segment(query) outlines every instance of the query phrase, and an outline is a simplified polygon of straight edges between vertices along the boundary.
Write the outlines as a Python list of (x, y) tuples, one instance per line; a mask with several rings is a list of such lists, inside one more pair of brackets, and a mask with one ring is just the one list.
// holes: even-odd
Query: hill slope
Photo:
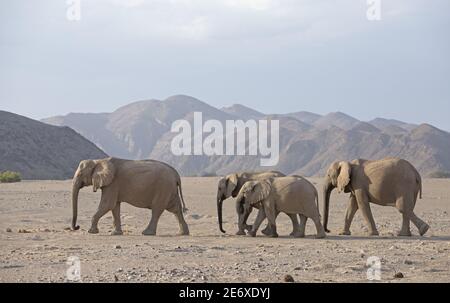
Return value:
[(69, 127), (59, 127), (53, 126), (5, 111), (0, 111), (0, 171), (9, 170), (20, 172), (23, 179), (67, 179), (72, 178), (75, 170), (78, 165), (80, 160), (91, 158), (103, 158), (108, 156), (94, 144), (90, 142)]

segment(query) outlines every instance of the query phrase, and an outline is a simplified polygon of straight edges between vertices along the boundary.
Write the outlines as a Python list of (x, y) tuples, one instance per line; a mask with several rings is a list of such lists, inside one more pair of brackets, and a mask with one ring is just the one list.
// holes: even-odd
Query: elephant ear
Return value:
[(265, 181), (256, 181), (258, 182), (254, 182), (254, 184), (251, 190), (251, 191), (246, 198), (246, 202), (247, 202), (251, 205), (255, 205), (264, 200), (268, 197), (271, 191), (271, 185), (269, 182)]
[(340, 170), (339, 175), (337, 179), (337, 184), (338, 192), (340, 193), (344, 191), (346, 186), (350, 183), (351, 173), (351, 167), (349, 162), (344, 161), (339, 163), (339, 166)]
[(226, 177), (226, 196), (229, 197), (233, 196), (233, 194), (238, 184), (238, 178), (237, 174), (233, 174)]
[(115, 173), (115, 168), (114, 166), (109, 159), (104, 159), (106, 160), (99, 160), (96, 165), (94, 169), (92, 174), (93, 190), (95, 192), (100, 188), (107, 186), (112, 183)]

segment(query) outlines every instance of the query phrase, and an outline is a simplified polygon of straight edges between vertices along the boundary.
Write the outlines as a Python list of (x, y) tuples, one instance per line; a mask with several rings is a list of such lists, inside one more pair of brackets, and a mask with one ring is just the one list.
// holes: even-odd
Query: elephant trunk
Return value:
[(77, 221), (78, 203), (78, 198), (79, 192), (82, 187), (80, 180), (76, 179), (74, 179), (72, 190), (72, 210), (73, 212), (72, 223), (71, 227), (74, 231), (79, 229), (81, 227), (76, 225)]
[(333, 191), (334, 187), (330, 179), (328, 178), (327, 178), (324, 185), (323, 190), (323, 226), (326, 232), (328, 233), (331, 231), (327, 229), (329, 214), (329, 208), (331, 192)]
[(226, 233), (226, 232), (223, 228), (222, 213), (223, 199), (221, 197), (217, 197), (217, 204), (218, 218), (219, 228), (222, 233)]

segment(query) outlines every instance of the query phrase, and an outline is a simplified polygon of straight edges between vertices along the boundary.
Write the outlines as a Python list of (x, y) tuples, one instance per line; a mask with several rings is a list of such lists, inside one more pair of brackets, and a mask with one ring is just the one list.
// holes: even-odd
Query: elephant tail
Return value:
[(418, 174), (417, 180), (419, 187), (419, 198), (422, 199), (422, 192), (423, 194), (422, 187), (422, 180), (420, 175)]
[(321, 217), (319, 203), (319, 196), (317, 191), (315, 188), (315, 198), (317, 209), (319, 214), (319, 218), (321, 221)]
[(185, 213), (188, 211), (188, 210), (185, 203), (183, 196), (181, 184), (181, 180), (180, 179), (177, 181), (177, 185), (179, 193), (179, 194), (182, 204), (182, 212)]

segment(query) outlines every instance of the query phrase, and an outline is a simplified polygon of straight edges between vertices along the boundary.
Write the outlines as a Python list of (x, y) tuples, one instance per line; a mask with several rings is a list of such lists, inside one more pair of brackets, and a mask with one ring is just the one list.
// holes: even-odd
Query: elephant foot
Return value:
[(88, 231), (88, 233), (93, 234), (97, 234), (99, 233), (99, 229), (97, 228), (91, 227)]
[(142, 234), (143, 235), (150, 236), (154, 236), (156, 235), (156, 231), (151, 230), (147, 229), (143, 231)]
[(348, 230), (344, 230), (340, 232), (339, 235), (341, 235), (350, 236), (351, 234), (352, 233)]
[(429, 230), (430, 226), (427, 224), (423, 224), (419, 230), (420, 237), (421, 236), (422, 236)]
[(332, 232), (328, 229), (325, 229), (326, 234), (327, 233), (331, 233)]
[(176, 234), (179, 236), (188, 236), (190, 234), (188, 230), (183, 230), (181, 231), (180, 231)]
[(303, 238), (305, 237), (305, 233), (299, 232), (293, 232), (289, 235), (295, 238)]
[(273, 233), (269, 236), (273, 238), (278, 238), (279, 237), (278, 233)]
[(410, 231), (409, 230), (407, 231), (400, 231), (397, 235), (401, 237), (411, 237), (412, 235)]
[(241, 236), (246, 235), (246, 232), (243, 230), (238, 230), (240, 231), (236, 232), (236, 235)]
[(321, 239), (326, 238), (326, 234), (324, 233), (319, 233), (321, 234), (317, 234), (315, 238), (317, 239)]
[(252, 225), (247, 225), (247, 223), (244, 227), (244, 230), (250, 231), (254, 228), (253, 227)]
[(369, 234), (369, 236), (379, 236), (379, 232), (376, 230), (372, 231), (370, 231)]
[(254, 230), (250, 231), (249, 231), (248, 235), (252, 237), (256, 237), (256, 231), (252, 231)]
[(271, 229), (268, 227), (267, 227), (261, 231), (264, 235), (269, 236), (272, 234)]
[(123, 235), (123, 231), (121, 230), (115, 230), (111, 232), (111, 234), (112, 236)]

